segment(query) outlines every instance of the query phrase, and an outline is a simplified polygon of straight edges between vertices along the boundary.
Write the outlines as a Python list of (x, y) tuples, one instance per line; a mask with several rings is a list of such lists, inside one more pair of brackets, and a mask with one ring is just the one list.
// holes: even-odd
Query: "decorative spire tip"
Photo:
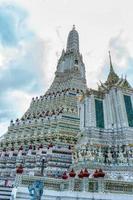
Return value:
[(113, 71), (113, 67), (112, 62), (111, 55), (110, 51), (108, 51), (109, 55), (110, 65), (110, 71)]
[(75, 25), (73, 25), (73, 30), (75, 30)]

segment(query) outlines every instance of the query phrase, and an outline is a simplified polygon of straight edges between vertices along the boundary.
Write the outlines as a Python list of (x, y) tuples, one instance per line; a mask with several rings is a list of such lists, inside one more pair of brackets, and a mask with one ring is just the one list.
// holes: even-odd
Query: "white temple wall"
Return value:
[(118, 100), (120, 109), (120, 113), (121, 123), (122, 127), (128, 127), (128, 122), (126, 110), (125, 105), (123, 94), (124, 93), (120, 90), (119, 89), (117, 93), (118, 95)]
[(112, 111), (111, 102), (110, 95), (108, 94), (105, 95), (105, 100), (104, 100), (106, 103), (106, 110), (103, 112), (106, 112), (105, 118), (106, 116), (107, 118), (106, 120), (107, 124), (105, 122), (105, 128), (110, 129), (112, 128), (113, 120)]
[(88, 96), (85, 100), (85, 107), (86, 105), (85, 112), (85, 127), (88, 127), (89, 126), (90, 116), (90, 112), (89, 114), (90, 110), (89, 99)]
[(96, 119), (95, 106), (95, 102), (94, 95), (92, 95), (90, 96), (85, 98), (84, 103), (83, 101), (80, 105), (80, 125), (81, 129), (84, 129), (86, 127), (96, 127)]
[[(129, 137), (131, 142), (132, 138), (132, 134), (131, 136), (132, 129), (133, 128), (129, 127), (128, 122), (125, 104), (123, 93), (122, 89), (119, 89), (113, 88), (108, 92), (110, 93), (106, 93), (103, 102), (104, 122), (105, 128), (103, 131), (103, 134), (109, 134), (108, 137), (111, 137), (113, 141), (116, 141), (116, 143), (121, 144), (126, 144), (124, 143), (130, 144), (128, 139)], [(88, 134), (88, 127), (90, 131), (91, 130), (92, 137), (97, 138), (97, 136), (99, 129), (96, 125), (96, 119), (95, 100), (95, 96), (92, 94), (85, 98), (81, 105), (81, 114), (80, 121), (82, 129), (82, 131), (87, 131)], [(131, 95), (131, 92), (130, 94), (128, 93), (127, 95)], [(104, 133), (105, 130), (106, 133)], [(133, 94), (132, 97), (133, 99)]]
[(84, 128), (84, 111), (85, 113), (84, 108), (84, 103), (81, 103), (80, 106), (80, 129), (83, 130)]
[(87, 127), (91, 127), (92, 116), (91, 109), (91, 97), (89, 97), (87, 98), (88, 102), (87, 100), (88, 111), (87, 116), (88, 117), (87, 120), (88, 118), (87, 122), (88, 121), (87, 125), (89, 126)]
[(91, 107), (91, 121), (90, 126), (92, 127), (96, 127), (96, 116), (95, 103), (95, 99), (93, 93), (91, 96), (91, 103), (90, 101), (91, 105), (90, 103)]
[(107, 109), (108, 105), (107, 107), (107, 101), (105, 96), (105, 99), (103, 101), (103, 105), (104, 119), (104, 124), (106, 129), (108, 129), (108, 120)]
[(119, 102), (117, 96), (117, 89), (115, 88), (113, 88), (111, 92), (112, 93), (112, 97), (113, 105), (112, 105), (114, 109), (114, 128), (118, 129), (119, 128), (121, 127), (120, 115), (119, 110)]

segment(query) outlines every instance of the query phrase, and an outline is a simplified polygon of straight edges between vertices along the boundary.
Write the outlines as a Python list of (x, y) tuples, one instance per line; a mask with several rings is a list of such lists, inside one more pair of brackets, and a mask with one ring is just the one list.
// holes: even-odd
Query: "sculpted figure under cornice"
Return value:
[(133, 166), (133, 152), (130, 153), (129, 151), (129, 156), (128, 161), (130, 166)]
[(96, 160), (100, 163), (103, 163), (104, 161), (104, 157), (102, 152), (101, 151), (101, 146), (99, 149), (98, 156), (98, 160)]
[(111, 150), (109, 148), (107, 160), (108, 164), (112, 164), (113, 160), (111, 152)]
[(78, 152), (79, 162), (82, 162), (83, 161), (83, 157), (80, 150)]
[(21, 157), (22, 155), (22, 150), (19, 150), (18, 155), (18, 157)]
[(118, 162), (119, 164), (126, 163), (127, 163), (127, 158), (125, 157), (124, 156), (121, 149), (119, 151), (118, 158)]
[(87, 151), (88, 160), (93, 161), (94, 160), (94, 156), (93, 156), (91, 151), (89, 147), (89, 149)]

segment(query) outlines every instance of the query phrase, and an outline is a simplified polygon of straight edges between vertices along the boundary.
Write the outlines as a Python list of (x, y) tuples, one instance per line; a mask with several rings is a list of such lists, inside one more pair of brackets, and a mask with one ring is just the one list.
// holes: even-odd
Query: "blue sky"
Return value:
[(0, 2), (0, 93), (0, 135), (2, 135), (6, 130), (10, 120), (19, 117), (25, 112), (29, 105), (32, 97), (44, 94), (46, 90), (52, 82), (56, 68), (57, 61), (62, 50), (66, 45), (67, 36), (73, 24), (75, 24), (80, 36), (80, 49), (83, 56), (86, 67), (87, 81), (89, 87), (96, 87), (98, 80), (105, 80), (108, 72), (108, 50), (111, 50), (113, 64), (116, 71), (120, 76), (126, 74), (130, 83), (133, 85), (132, 77), (133, 73), (133, 30), (132, 26), (133, 12), (132, 13), (133, 2), (130, 0), (117, 1), (113, 0), (103, 0), (99, 1), (95, 0), (54, 0), (9, 0), (5, 0)]
[(0, 98), (0, 119), (1, 129), (5, 130), (5, 128), (10, 121), (8, 120), (16, 117), (26, 110), (30, 102), (32, 96), (40, 93), (42, 87), (42, 77), (40, 68), (42, 64), (43, 56), (43, 47), (40, 38), (32, 31), (28, 27), (27, 22), (28, 16), (28, 12), (20, 6), (11, 3), (9, 4), (2, 4), (0, 7), (0, 47), (1, 51), (0, 80), (0, 89), (1, 93)]

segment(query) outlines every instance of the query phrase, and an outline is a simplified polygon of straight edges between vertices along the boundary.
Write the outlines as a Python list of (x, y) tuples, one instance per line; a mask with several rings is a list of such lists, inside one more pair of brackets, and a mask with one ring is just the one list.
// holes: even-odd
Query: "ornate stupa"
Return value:
[[(66, 50), (63, 50), (60, 58), (58, 62), (54, 80), (49, 89), (42, 96), (33, 98), (29, 108), (23, 116), (15, 121), (11, 120), (8, 130), (0, 142), (0, 183), (4, 182), (4, 186), (0, 187), (0, 199), (4, 200), (6, 195), (6, 188), (10, 183), (11, 189), (13, 186), (12, 195), (17, 200), (31, 199), (27, 189), (30, 184), (32, 190), (32, 183), (39, 180), (44, 182), (44, 190), (42, 199), (51, 200), (68, 200), (75, 199), (85, 200), (94, 199), (98, 200), (103, 199), (117, 200), (122, 199), (131, 200), (133, 192), (133, 90), (126, 78), (120, 78), (116, 73), (113, 66), (110, 53), (109, 52), (110, 66), (110, 70), (107, 79), (104, 83), (100, 82), (97, 90), (92, 89), (88, 89), (86, 84), (85, 67), (82, 56), (79, 49), (79, 35), (74, 25), (72, 29), (69, 33), (67, 41)], [(39, 191), (36, 187), (33, 192)], [(9, 193), (6, 198), (9, 199)]]
[[(43, 152), (42, 156), (47, 160), (48, 159), (44, 155), (51, 152), (51, 148), (55, 148), (55, 152), (61, 152), (61, 147), (63, 152), (68, 151), (68, 155), (71, 154), (71, 150), (76, 143), (79, 130), (80, 130), (80, 119), (78, 113), (77, 100), (78, 96), (83, 95), (87, 88), (86, 84), (85, 69), (82, 57), (79, 50), (79, 36), (74, 25), (68, 36), (66, 50), (63, 50), (60, 58), (58, 62), (54, 80), (47, 92), (42, 96), (33, 98), (29, 108), (26, 112), (21, 119), (11, 120), (11, 122), (7, 132), (1, 142), (1, 151), (10, 156), (13, 154), (20, 155), (33, 155), (35, 156)], [(61, 166), (66, 169), (70, 166), (71, 162), (65, 163), (56, 163), (56, 158), (49, 158), (46, 165), (48, 170), (47, 173), (52, 176), (54, 175), (56, 176), (60, 175)], [(25, 157), (24, 165), (25, 171), (29, 172), (32, 165), (32, 171), (39, 172), (40, 168), (37, 168), (38, 164), (33, 165), (28, 161), (28, 157)], [(10, 165), (3, 172), (10, 174), (11, 170)], [(12, 167), (13, 169), (17, 164), (17, 160)], [(54, 172), (50, 169), (55, 167)], [(59, 170), (56, 169), (60, 166)], [(48, 161), (50, 164), (49, 166)]]

